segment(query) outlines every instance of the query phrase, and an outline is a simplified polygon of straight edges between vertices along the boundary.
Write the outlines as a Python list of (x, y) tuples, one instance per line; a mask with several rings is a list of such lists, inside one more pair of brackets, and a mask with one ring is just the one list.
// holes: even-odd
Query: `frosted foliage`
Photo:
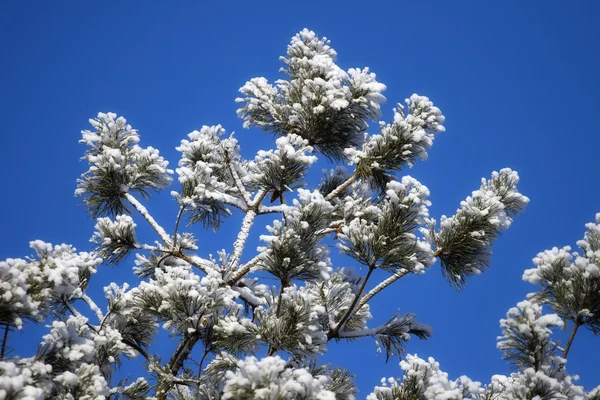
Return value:
[(232, 307), (236, 309), (240, 307), (235, 301), (238, 295), (228, 287), (222, 286), (223, 281), (216, 271), (205, 277), (201, 277), (194, 273), (189, 266), (181, 265), (176, 267), (167, 266), (163, 269), (157, 269), (154, 278), (147, 282), (141, 282), (138, 288), (134, 288), (130, 295), (137, 299), (143, 308), (163, 321), (164, 329), (182, 333), (192, 333), (204, 328), (223, 311)]
[(182, 140), (177, 150), (181, 152), (181, 158), (177, 169), (178, 179), (182, 186), (182, 194), (173, 193), (181, 204), (199, 210), (205, 209), (209, 212), (219, 208), (224, 204), (241, 205), (228, 170), (228, 165), (235, 169), (243, 178), (246, 173), (239, 163), (239, 147), (235, 138), (231, 135), (227, 138), (223, 138), (225, 131), (220, 125), (215, 126), (203, 126), (200, 131), (193, 131), (188, 136), (190, 140)]
[(118, 215), (115, 221), (113, 221), (109, 218), (105, 217), (97, 219), (96, 230), (91, 240), (93, 242), (101, 246), (106, 246), (111, 245), (115, 238), (122, 241), (128, 236), (133, 236), (136, 225), (131, 217), (127, 215)]
[(34, 319), (39, 320), (43, 318), (47, 309), (56, 301), (81, 297), (87, 286), (91, 275), (95, 273), (102, 260), (93, 253), (82, 252), (76, 253), (76, 248), (65, 244), (55, 246), (38, 240), (30, 242), (30, 246), (36, 253), (37, 257), (26, 260), (18, 259), (10, 259), (0, 262), (0, 310), (7, 311), (0, 313), (2, 319), (7, 318), (3, 322), (21, 329), (24, 319)]
[(131, 217), (127, 215), (117, 215), (115, 222), (108, 217), (97, 218), (96, 229), (90, 241), (96, 244), (99, 255), (108, 263), (116, 264), (125, 258), (137, 245), (136, 241), (135, 232), (136, 225)]
[(449, 380), (448, 374), (442, 371), (438, 362), (430, 357), (427, 361), (420, 358), (416, 355), (407, 355), (406, 360), (400, 361), (400, 366), (404, 373), (403, 379), (388, 378), (388, 380), (382, 379), (383, 386), (376, 387), (374, 391), (366, 399), (371, 400), (422, 399), (431, 400), (461, 400), (469, 398), (480, 398), (484, 391), (479, 382), (475, 382), (464, 376), (454, 380)]
[(2, 322), (15, 326), (20, 330), (23, 325), (23, 318), (33, 318), (38, 319), (40, 303), (47, 297), (41, 293), (37, 296), (29, 291), (30, 285), (27, 281), (30, 266), (24, 259), (10, 259), (0, 262), (0, 307), (3, 311), (7, 309), (6, 316), (2, 313)]
[(490, 180), (482, 179), (480, 189), (475, 191), (461, 203), (455, 215), (451, 217), (441, 216), (439, 231), (432, 235), (431, 239), (435, 242), (445, 273), (452, 282), (459, 286), (464, 285), (466, 277), (480, 274), (490, 263), (492, 244), (501, 232), (509, 228), (515, 215), (524, 209), (529, 199), (518, 191), (517, 185), (519, 181), (519, 177), (516, 171), (506, 168), (498, 172), (494, 171)]
[(132, 355), (122, 342), (120, 333), (108, 326), (98, 329), (89, 324), (87, 318), (80, 316), (71, 316), (65, 321), (53, 321), (50, 332), (43, 337), (38, 354), (35, 358), (25, 359), (14, 358), (13, 360), (0, 362), (0, 399), (11, 398), (42, 399), (54, 394), (66, 399), (105, 399), (110, 393), (106, 377), (110, 370), (109, 364), (117, 363), (122, 353)]
[(41, 362), (33, 361), (29, 359), (22, 360), (16, 359), (8, 361), (0, 361), (0, 399), (42, 400), (47, 389), (52, 385), (49, 376), (52, 370), (52, 367)]
[(326, 38), (320, 38), (313, 32), (305, 29), (294, 37), (288, 47), (287, 56), (281, 58), (286, 67), (282, 70), (289, 79), (276, 81), (274, 86), (264, 78), (255, 78), (246, 83), (240, 90), (242, 97), (235, 100), (243, 105), (238, 109), (238, 115), (243, 118), (245, 127), (258, 126), (266, 130), (280, 134), (295, 133), (308, 140), (328, 157), (341, 158), (344, 148), (354, 146), (361, 142), (360, 133), (367, 129), (367, 121), (380, 115), (380, 108), (385, 99), (382, 93), (386, 88), (368, 68), (360, 69), (352, 68), (346, 72), (335, 63), (336, 52), (331, 48)]
[(327, 279), (331, 270), (331, 262), (328, 256), (330, 250), (319, 240), (324, 236), (319, 232), (328, 226), (334, 209), (333, 205), (328, 201), (317, 191), (310, 191), (303, 189), (297, 189), (297, 198), (293, 200), (293, 207), (286, 207), (284, 211), (285, 215), (284, 222), (277, 220), (267, 227), (268, 234), (261, 235), (260, 240), (267, 244), (256, 249), (264, 255), (261, 264), (261, 268), (274, 274), (287, 284), (294, 279), (304, 279), (308, 281)]
[(535, 267), (524, 272), (523, 279), (531, 283), (540, 285), (541, 289), (537, 296), (541, 301), (549, 305), (561, 318), (571, 321), (579, 326), (583, 325), (590, 329), (596, 334), (600, 333), (600, 215), (596, 214), (596, 222), (586, 223), (586, 231), (583, 238), (576, 243), (582, 252), (571, 252), (571, 247), (567, 246), (560, 249), (556, 247), (539, 253), (533, 260)]
[(371, 168), (389, 170), (398, 170), (405, 164), (411, 167), (417, 159), (427, 160), (427, 152), (432, 145), (437, 134), (445, 130), (443, 125), (445, 118), (439, 108), (433, 105), (428, 97), (414, 94), (406, 102), (407, 113), (405, 107), (399, 104), (394, 111), (393, 122), (381, 125), (381, 130), (380, 134), (370, 136), (360, 149), (348, 148), (345, 152), (351, 163), (357, 164), (363, 161)]
[[(324, 320), (323, 326), (334, 326), (342, 317), (349, 308), (359, 287), (361, 277), (351, 270), (345, 268), (332, 273), (330, 279), (324, 283), (314, 284), (310, 284), (306, 287), (318, 299), (320, 304), (329, 312), (323, 315)], [(345, 324), (345, 329), (349, 331), (364, 329), (367, 327), (367, 322), (371, 317), (369, 306), (367, 305), (354, 313)]]
[(232, 399), (255, 399), (265, 400), (294, 399), (317, 400), (336, 400), (335, 393), (326, 389), (330, 379), (324, 375), (314, 376), (305, 368), (289, 368), (284, 360), (277, 356), (273, 357), (266, 357), (260, 360), (252, 356), (238, 362), (236, 370), (227, 372), (223, 400)]
[[(455, 217), (449, 218), (442, 218), (441, 228), (450, 227), (454, 221), (470, 217), (475, 218), (484, 218), (493, 226), (498, 229), (505, 230), (512, 224), (511, 208), (506, 205), (512, 205), (512, 209), (523, 209), (530, 199), (519, 193), (516, 189), (516, 185), (519, 180), (518, 174), (514, 171), (508, 168), (500, 171), (492, 173), (492, 177), (489, 181), (483, 178), (480, 189), (473, 192), (471, 196), (462, 201)], [(508, 181), (508, 185), (503, 184)]]
[(256, 309), (260, 339), (267, 343), (277, 351), (282, 351), (299, 356), (307, 355), (314, 356), (325, 352), (327, 340), (325, 327), (321, 325), (326, 308), (319, 304), (317, 297), (312, 292), (304, 287), (299, 288), (292, 286), (284, 289), (278, 300), (280, 304), (267, 308), (261, 306)]
[(581, 248), (583, 252), (585, 257), (596, 262), (600, 262), (600, 213), (597, 213), (595, 217), (595, 222), (591, 222), (585, 225), (587, 230), (585, 234), (583, 239), (577, 242), (577, 245)]
[[(550, 250), (547, 250), (538, 254), (533, 260), (533, 262), (536, 266), (536, 268), (525, 270), (523, 274), (523, 280), (527, 281), (533, 284), (537, 284), (546, 279), (553, 279), (550, 277), (558, 273), (559, 274), (566, 269), (569, 269), (573, 258), (572, 254), (570, 252), (571, 249), (568, 245), (560, 249), (556, 247)], [(563, 277), (555, 276), (559, 278)]]
[(281, 192), (291, 190), (291, 187), (303, 178), (308, 168), (312, 164), (317, 161), (317, 157), (312, 154), (313, 148), (308, 145), (308, 141), (295, 134), (291, 134), (284, 137), (281, 137), (276, 140), (277, 150), (259, 151), (255, 159), (248, 165), (251, 173), (244, 182), (252, 186), (257, 186), (269, 190), (274, 190)]
[(497, 348), (505, 352), (503, 356), (521, 368), (533, 367), (537, 370), (548, 370), (557, 361), (554, 353), (556, 346), (551, 340), (552, 328), (561, 328), (565, 325), (557, 314), (543, 314), (541, 305), (526, 299), (518, 303), (516, 307), (509, 309), (505, 319), (499, 320), (503, 335), (498, 338)]
[[(357, 392), (351, 371), (321, 363), (330, 341), (344, 343), (369, 337), (376, 342), (376, 350), (401, 359), (405, 377), (376, 389), (369, 399), (483, 399), (482, 386), (464, 377), (451, 381), (433, 359), (402, 358), (411, 339), (431, 337), (433, 331), (409, 312), (374, 316), (373, 297), (407, 275), (421, 275), (439, 258), (446, 274), (459, 282), (487, 267), (492, 243), (529, 201), (517, 191), (518, 174), (508, 168), (495, 173), (465, 200), (454, 217), (443, 217), (438, 231), (430, 215), (430, 189), (412, 177), (397, 173), (426, 158), (436, 136), (444, 130), (445, 116), (428, 97), (414, 94), (395, 110), (391, 121), (379, 123), (370, 135), (370, 124), (380, 118), (386, 88), (369, 68), (341, 68), (329, 40), (305, 28), (292, 38), (282, 62), (282, 79), (271, 82), (258, 76), (241, 87), (237, 112), (246, 128), (255, 126), (274, 136), (274, 143), (243, 159), (237, 138), (220, 125), (202, 126), (179, 142), (172, 218), (153, 214), (145, 203), (148, 197), (172, 184), (173, 172), (157, 148), (140, 146), (140, 135), (124, 118), (113, 113), (99, 113), (81, 133), (87, 170), (78, 180), (75, 195), (83, 200), (95, 224), (89, 252), (78, 252), (71, 246), (32, 241), (32, 257), (12, 258), (0, 262), (0, 400), (16, 398), (107, 399), (289, 399), (354, 400)], [(578, 244), (584, 254), (554, 251), (538, 256), (537, 269), (525, 273), (530, 281), (557, 288), (578, 310), (554, 310), (559, 316), (576, 315), (577, 321), (600, 331), (600, 312), (593, 308), (600, 247), (600, 214)], [(539, 304), (551, 296), (541, 293), (525, 308), (508, 311), (499, 348), (531, 356), (514, 345), (520, 339), (543, 353), (541, 371), (561, 385), (561, 393), (577, 393), (549, 335), (549, 328), (560, 325), (555, 315), (542, 315)], [(132, 267), (137, 283), (113, 282), (104, 287), (104, 297), (98, 305), (86, 290), (100, 265)], [(30, 358), (8, 358), (18, 331), (29, 323), (47, 323), (38, 351)], [(227, 231), (215, 242), (197, 234), (199, 223), (215, 232), (228, 217), (241, 221), (238, 232)], [(116, 370), (129, 371), (128, 358), (145, 368), (144, 378), (119, 380)], [(310, 168), (323, 161), (329, 164), (319, 184), (311, 180)], [(505, 379), (522, 383), (535, 378), (515, 375)], [(527, 357), (519, 372), (522, 376), (531, 362)], [(333, 250), (348, 257), (332, 258)]]
[(592, 396), (586, 396), (582, 387), (575, 385), (572, 378), (559, 379), (549, 376), (544, 371), (537, 371), (533, 368), (528, 368), (521, 372), (514, 373), (509, 376), (498, 375), (494, 375), (488, 388), (488, 393), (493, 394), (493, 399), (504, 400), (524, 400), (528, 399), (547, 400), (579, 400), (592, 399)]
[(435, 260), (430, 244), (423, 236), (418, 227), (424, 224), (429, 215), (428, 207), (431, 203), (427, 198), (429, 194), (429, 189), (413, 178), (405, 175), (400, 182), (394, 181), (390, 182), (386, 185), (385, 198), (378, 207), (366, 204), (364, 210), (357, 209), (354, 199), (347, 199), (344, 209), (347, 222), (342, 229), (340, 248), (343, 252), (351, 255), (366, 265), (390, 269), (402, 268), (417, 273), (432, 265)]
[(125, 208), (120, 198), (122, 194), (131, 190), (146, 193), (149, 189), (160, 190), (170, 184), (172, 180), (170, 175), (174, 172), (168, 168), (168, 162), (160, 155), (158, 150), (152, 147), (143, 148), (138, 145), (140, 135), (122, 118), (113, 113), (99, 113), (95, 119), (89, 119), (95, 131), (83, 130), (81, 143), (85, 144), (89, 147), (83, 158), (89, 162), (90, 166), (78, 181), (78, 185), (75, 195), (83, 197), (90, 211), (94, 217), (104, 214), (116, 215), (122, 213)]

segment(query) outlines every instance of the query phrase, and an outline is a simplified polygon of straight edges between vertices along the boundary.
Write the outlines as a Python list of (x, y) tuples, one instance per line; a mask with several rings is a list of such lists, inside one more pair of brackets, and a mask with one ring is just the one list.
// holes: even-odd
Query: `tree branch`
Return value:
[(234, 271), (238, 268), (240, 259), (247, 239), (255, 218), (257, 214), (254, 209), (250, 209), (244, 217), (241, 228), (239, 232), (236, 240), (233, 246), (233, 253), (231, 259), (229, 263), (229, 269)]
[(135, 343), (130, 341), (126, 339), (122, 339), (122, 342), (128, 346), (132, 348), (144, 357), (148, 362), (152, 362), (153, 360), (152, 358), (145, 350)]
[(573, 341), (578, 329), (580, 325), (577, 320), (576, 322), (575, 320), (574, 326), (572, 330), (569, 338), (562, 355), (562, 358), (566, 359)]
[(10, 324), (6, 323), (2, 341), (2, 344), (0, 352), (0, 360), (4, 360), (6, 352), (7, 344), (9, 329), (9, 325)]
[(247, 263), (234, 274), (226, 283), (228, 285), (234, 285), (245, 275), (257, 264), (259, 263), (261, 259), (267, 255), (271, 251), (267, 248), (266, 252), (259, 254)]
[(166, 232), (156, 221), (148, 212), (146, 208), (134, 197), (130, 193), (126, 192), (123, 195), (136, 210), (145, 218), (161, 239), (166, 245), (170, 243), (171, 239)]
[(180, 209), (177, 216), (175, 226), (173, 237), (173, 250), (175, 250), (177, 242), (177, 237), (179, 225), (182, 215), (185, 209), (185, 206), (180, 206)]
[[(280, 288), (276, 309), (276, 317), (279, 318), (281, 311), (282, 296), (285, 288), (288, 285), (284, 285), (283, 281), (280, 281)], [(273, 346), (270, 343), (268, 350), (267, 355), (270, 356), (274, 355), (277, 351), (277, 347)]]
[(198, 257), (192, 256), (190, 256), (180, 251), (178, 252), (174, 252), (170, 254), (173, 256), (179, 258), (183, 260), (207, 274), (210, 272), (208, 272), (208, 268), (206, 265), (202, 265), (207, 263), (207, 261)]
[(383, 281), (371, 290), (362, 298), (357, 307), (356, 311), (360, 310), (369, 300), (392, 283), (406, 275), (410, 271), (402, 269), (395, 273), (395, 274), (388, 278)]
[(81, 298), (90, 308), (95, 314), (98, 318), (99, 322), (104, 320), (104, 316), (102, 312), (98, 306), (96, 304), (86, 293), (82, 294)]
[(357, 176), (356, 172), (351, 176), (343, 183), (327, 195), (325, 199), (328, 201), (330, 201), (337, 197), (344, 190), (358, 179), (358, 174)]
[(258, 209), (258, 208), (266, 196), (267, 195), (267, 191), (263, 189), (260, 189), (256, 194), (253, 200), (252, 201), (251, 207)]
[(183, 338), (179, 345), (176, 349), (171, 358), (169, 362), (168, 367), (172, 375), (175, 376), (183, 366), (184, 362), (187, 358), (195, 345), (200, 339), (200, 335), (197, 333)]
[(375, 269), (375, 267), (370, 266), (368, 272), (365, 277), (350, 306), (340, 320), (335, 326), (335, 327), (328, 332), (327, 336), (329, 341), (330, 340), (337, 337), (340, 330), (351, 316), (354, 313), (355, 307), (365, 287), (368, 280)]
[(228, 167), (230, 173), (234, 181), (236, 187), (243, 199), (247, 206), (250, 207), (252, 203), (250, 199), (249, 195), (241, 181), (241, 180), (237, 172), (233, 167), (232, 163), (228, 156), (226, 160)]

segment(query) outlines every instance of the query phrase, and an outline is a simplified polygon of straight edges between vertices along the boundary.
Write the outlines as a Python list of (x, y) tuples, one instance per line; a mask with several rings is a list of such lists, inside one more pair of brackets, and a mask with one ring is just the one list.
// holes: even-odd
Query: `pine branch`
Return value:
[(315, 233), (317, 235), (326, 235), (330, 233), (340, 233), (344, 224), (344, 220), (338, 220), (330, 223), (329, 227), (325, 229), (320, 230)]
[(278, 213), (282, 213), (288, 210), (290, 206), (284, 205), (273, 205), (271, 206), (262, 206), (258, 207), (258, 214), (262, 215), (265, 214)]
[(184, 337), (174, 352), (169, 362), (168, 367), (174, 377), (183, 366), (186, 359), (187, 359), (193, 348), (200, 339), (200, 334), (195, 334)]
[(198, 371), (198, 375), (201, 375), (202, 371), (203, 364), (207, 355), (210, 353), (210, 348), (211, 347), (207, 346), (204, 351), (204, 353), (200, 361)]
[[(167, 366), (170, 373), (173, 377), (176, 376), (180, 369), (182, 368), (185, 361), (188, 357), (196, 343), (200, 340), (200, 335), (196, 333), (192, 335), (184, 337), (175, 350)], [(176, 382), (172, 378), (167, 382), (162, 382), (157, 390), (156, 395), (157, 399), (165, 399), (169, 391)]]
[(165, 244), (169, 244), (171, 241), (171, 239), (166, 232), (156, 221), (148, 212), (146, 208), (134, 197), (130, 193), (126, 192), (123, 195), (136, 210), (143, 216)]
[(403, 277), (409, 273), (409, 271), (403, 269), (398, 271), (393, 275), (383, 281), (367, 293), (361, 300), (357, 306), (356, 311), (360, 310), (370, 299), (387, 287), (397, 280)]
[(72, 304), (66, 300), (63, 300), (62, 303), (71, 313), (73, 316), (78, 317), (81, 315), (77, 310), (73, 308)]

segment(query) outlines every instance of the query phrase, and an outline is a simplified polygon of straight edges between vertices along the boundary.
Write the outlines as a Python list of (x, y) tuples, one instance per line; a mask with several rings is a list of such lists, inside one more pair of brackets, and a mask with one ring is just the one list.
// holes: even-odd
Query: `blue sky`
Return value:
[[(191, 131), (205, 125), (221, 124), (229, 131), (236, 131), (246, 157), (273, 144), (272, 137), (255, 130), (243, 130), (235, 114), (237, 89), (252, 77), (265, 76), (271, 81), (280, 77), (278, 56), (283, 55), (291, 36), (305, 27), (331, 39), (342, 68), (369, 66), (388, 87), (383, 119), (390, 119), (392, 106), (414, 92), (428, 96), (445, 112), (447, 131), (437, 138), (428, 160), (407, 171), (431, 189), (432, 216), (451, 215), (462, 200), (479, 186), (480, 178), (506, 166), (518, 170), (521, 176), (521, 191), (532, 199), (527, 210), (495, 245), (492, 269), (469, 281), (469, 286), (459, 294), (442, 279), (438, 264), (422, 276), (403, 279), (373, 300), (375, 323), (391, 316), (397, 310), (416, 313), (420, 321), (433, 325), (434, 335), (429, 341), (410, 341), (407, 350), (422, 357), (434, 356), (453, 378), (464, 374), (486, 383), (493, 374), (511, 372), (495, 346), (499, 319), (534, 287), (521, 281), (522, 270), (532, 267), (531, 259), (542, 249), (573, 244), (583, 236), (584, 226), (600, 209), (600, 166), (597, 155), (600, 143), (595, 115), (600, 104), (598, 3), (593, 1), (555, 2), (311, 2), (156, 2), (152, 1), (80, 2), (26, 2), (0, 2), (0, 112), (2, 123), (0, 146), (2, 193), (0, 200), (0, 259), (29, 255), (28, 241), (38, 239), (54, 243), (71, 243), (81, 250), (89, 250), (94, 225), (73, 195), (76, 178), (88, 168), (79, 159), (85, 150), (78, 142), (80, 131), (98, 111), (112, 111), (125, 116), (140, 133), (143, 145), (158, 147), (174, 167), (178, 160), (175, 146)], [(363, 398), (382, 377), (401, 375), (396, 359), (386, 363), (369, 338), (349, 344), (332, 344), (325, 359), (353, 371)], [(600, 354), (600, 339), (581, 329), (570, 352), (568, 367), (588, 389), (599, 383), (600, 366), (592, 354)], [(191, 228), (200, 238), (202, 255), (232, 245), (241, 220), (237, 214), (218, 235)], [(93, 282), (92, 293), (100, 297), (102, 286), (111, 281), (133, 283), (130, 260), (115, 270), (104, 266)], [(169, 229), (173, 226), (177, 206), (166, 192), (149, 200), (148, 209)], [(43, 330), (42, 326), (12, 340), (17, 353), (28, 356)], [(141, 239), (153, 240), (152, 233), (139, 221)], [(257, 235), (270, 220), (261, 219), (252, 232)], [(244, 258), (250, 259), (257, 240), (248, 245)], [(335, 258), (336, 266), (352, 265), (347, 259)], [(168, 351), (161, 340), (156, 351)]]

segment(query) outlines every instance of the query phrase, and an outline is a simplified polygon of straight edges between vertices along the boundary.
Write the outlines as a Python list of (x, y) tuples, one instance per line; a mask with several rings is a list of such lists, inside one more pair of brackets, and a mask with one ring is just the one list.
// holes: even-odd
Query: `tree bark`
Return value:
[(562, 357), (566, 359), (571, 346), (578, 329), (580, 325), (579, 323), (575, 322), (574, 326), (571, 332), (570, 336), (563, 352)]

